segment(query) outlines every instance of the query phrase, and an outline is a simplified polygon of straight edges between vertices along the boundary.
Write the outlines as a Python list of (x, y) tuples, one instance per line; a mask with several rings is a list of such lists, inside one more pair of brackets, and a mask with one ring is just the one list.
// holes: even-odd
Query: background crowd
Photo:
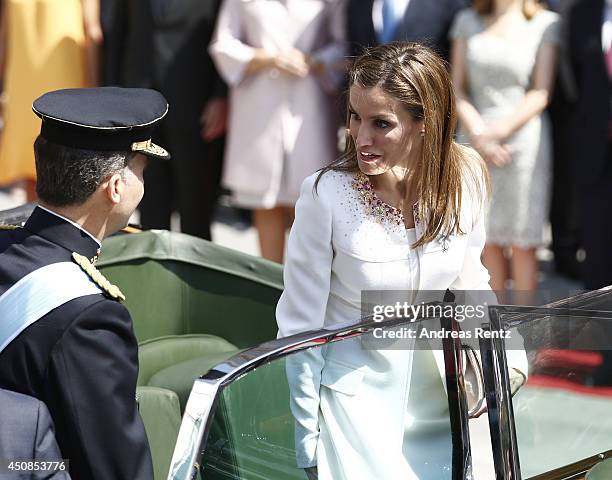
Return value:
[(286, 229), (292, 224), (294, 206), (303, 178), (336, 158), (345, 117), (344, 75), (351, 58), (367, 46), (398, 40), (425, 42), (449, 62), (458, 100), (461, 140), (474, 146), (488, 164), (492, 183), (492, 197), (487, 226), (488, 243), (483, 257), (495, 289), (502, 289), (511, 278), (515, 289), (533, 291), (537, 285), (536, 248), (542, 245), (544, 228), (550, 222), (555, 265), (560, 273), (581, 279), (588, 289), (612, 284), (612, 155), (611, 145), (612, 7), (611, 0), (556, 0), (545, 4), (528, 0), (39, 0), (0, 0), (0, 77), (2, 84), (0, 151), (0, 188), (21, 188), (33, 201), (34, 163), (31, 146), (39, 130), (38, 119), (29, 111), (33, 99), (46, 91), (62, 88), (104, 85), (156, 88), (167, 98), (171, 108), (154, 141), (167, 147), (174, 159), (149, 166), (145, 174), (146, 192), (140, 207), (140, 221), (144, 228), (170, 228), (171, 214), (178, 211), (182, 232), (211, 239), (210, 227), (220, 192), (227, 192), (234, 206), (252, 211), (263, 257), (282, 262)]

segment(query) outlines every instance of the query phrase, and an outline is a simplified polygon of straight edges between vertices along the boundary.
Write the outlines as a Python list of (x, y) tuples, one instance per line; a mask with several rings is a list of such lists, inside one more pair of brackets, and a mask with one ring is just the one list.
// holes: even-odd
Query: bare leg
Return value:
[(282, 263), (283, 259), (285, 236), (286, 220), (286, 214), (285, 207), (277, 207), (270, 209), (255, 209), (253, 212), (253, 220), (258, 233), (261, 253), (262, 257), (278, 263)]
[(499, 303), (506, 303), (507, 300), (505, 284), (509, 274), (508, 261), (504, 254), (504, 246), (493, 244), (486, 244), (483, 253), (483, 263), (490, 275), (490, 286), (497, 294)]
[(533, 303), (537, 286), (538, 274), (538, 264), (535, 253), (535, 248), (526, 248), (512, 247), (511, 267), (514, 290), (518, 293), (514, 295), (516, 303), (528, 305)]

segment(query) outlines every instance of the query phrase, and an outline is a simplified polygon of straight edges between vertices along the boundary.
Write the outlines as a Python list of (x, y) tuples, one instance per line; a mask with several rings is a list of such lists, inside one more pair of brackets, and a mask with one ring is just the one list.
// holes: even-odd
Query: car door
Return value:
[[(423, 328), (422, 320), (393, 319), (380, 322), (369, 321), (333, 330), (320, 330), (273, 341), (243, 352), (212, 370), (195, 382), (184, 415), (168, 479), (283, 479), (329, 478), (430, 478), (454, 480), (469, 478), (471, 465), (466, 408), (463, 391), (460, 344), (453, 340), (443, 342), (444, 378), (437, 372), (431, 348), (408, 337)], [(452, 330), (458, 328), (452, 319), (428, 318), (429, 328)]]
[[(486, 327), (493, 332), (502, 329), (511, 333), (511, 339), (492, 338), (480, 340), (496, 475), (496, 479), (557, 479), (602, 478), (603, 461), (612, 456), (612, 300), (612, 289), (604, 289), (569, 298), (541, 308), (533, 307), (498, 306), (490, 307), (490, 322)], [(510, 393), (509, 375), (505, 360), (510, 350), (525, 348), (529, 362), (529, 376), (525, 385), (512, 397)]]

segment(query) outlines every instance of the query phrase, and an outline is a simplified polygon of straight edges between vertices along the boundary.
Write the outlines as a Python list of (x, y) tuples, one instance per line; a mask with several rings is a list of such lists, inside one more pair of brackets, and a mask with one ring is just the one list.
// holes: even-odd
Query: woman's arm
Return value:
[[(284, 291), (277, 306), (276, 317), (279, 328), (279, 338), (298, 333), (323, 327), (330, 290), (331, 274), (331, 266), (333, 255), (331, 242), (332, 230), (332, 220), (331, 203), (326, 197), (321, 184), (317, 192), (313, 192), (315, 174), (305, 180), (302, 186), (300, 197), (296, 205), (296, 216), (289, 238), (286, 262), (284, 268)], [(319, 433), (319, 391), (324, 360), (320, 347), (314, 347), (287, 358), (286, 365), (287, 376), (290, 392), (290, 405), (295, 421), (295, 442), (297, 466), (301, 468), (313, 467), (316, 463), (316, 449)]]
[(303, 53), (296, 49), (290, 49), (286, 51), (272, 54), (264, 49), (251, 46), (243, 41), (243, 21), (240, 2), (236, 0), (225, 0), (220, 10), (212, 40), (208, 48), (218, 70), (228, 85), (236, 86), (247, 76), (255, 74), (270, 68), (275, 68), (288, 74), (300, 77), (307, 76), (309, 69), (306, 57)]
[(242, 17), (239, 2), (235, 0), (224, 0), (218, 15), (214, 34), (208, 48), (210, 54), (219, 72), (229, 86), (234, 86), (240, 83), (247, 73), (247, 69), (252, 62), (250, 73), (255, 70), (264, 68), (266, 62), (262, 55), (258, 54), (257, 49), (247, 44), (242, 41), (243, 35)]
[(468, 88), (468, 84), (465, 57), (466, 47), (466, 38), (458, 38), (452, 41), (451, 48), (451, 70), (452, 80), (457, 100), (458, 115), (462, 125), (470, 136), (483, 130), (485, 125), (479, 113), (476, 109), (470, 102), (467, 92)]
[(500, 143), (499, 139), (491, 138), (485, 134), (487, 127), (480, 114), (470, 101), (467, 93), (468, 87), (467, 73), (465, 57), (466, 47), (466, 39), (463, 37), (458, 37), (453, 40), (451, 44), (451, 70), (453, 85), (456, 93), (458, 114), (462, 125), (468, 133), (471, 145), (475, 148), (487, 163), (492, 163), (499, 166), (506, 164), (510, 161), (510, 151), (508, 147)]
[(348, 51), (345, 28), (346, 24), (346, 6), (344, 0), (337, 0), (326, 8), (329, 9), (326, 28), (327, 27), (328, 42), (319, 49), (311, 54), (307, 60), (310, 66), (310, 72), (318, 76), (324, 89), (330, 93), (336, 92), (341, 88), (344, 81), (344, 77), (349, 64), (346, 58)]
[(322, 178), (317, 191), (313, 191), (316, 174), (307, 178), (302, 184), (300, 196), (295, 208), (295, 219), (289, 237), (286, 260), (283, 271), (284, 285), (285, 289), (279, 301), (276, 312), (279, 329), (279, 338), (323, 327), (328, 297), (330, 292), (331, 266), (333, 255), (331, 240), (332, 230), (332, 219), (331, 202), (327, 197), (323, 184), (328, 178)]
[(499, 133), (500, 140), (505, 140), (522, 127), (533, 118), (541, 114), (547, 106), (549, 102), (554, 81), (558, 54), (558, 47), (550, 43), (543, 43), (538, 50), (533, 72), (533, 79), (531, 88), (525, 95), (512, 114), (495, 126)]

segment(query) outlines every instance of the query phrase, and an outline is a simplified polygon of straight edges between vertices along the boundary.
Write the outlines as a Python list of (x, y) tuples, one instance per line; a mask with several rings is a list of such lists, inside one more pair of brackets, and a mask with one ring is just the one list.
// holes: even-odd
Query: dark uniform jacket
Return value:
[[(53, 423), (47, 408), (44, 403), (30, 396), (0, 389), (0, 460), (10, 461), (60, 462), (62, 457), (54, 435)], [(48, 468), (45, 475), (32, 472), (27, 473), (15, 471), (11, 473), (0, 474), (0, 478), (8, 480), (13, 479), (25, 480), (29, 478), (34, 479), (57, 480), (70, 480), (67, 471), (57, 468)]]
[[(78, 480), (125, 480), (153, 479), (152, 464), (145, 432), (135, 401), (135, 392), (138, 369), (137, 346), (129, 313), (122, 304), (101, 294), (77, 298), (55, 309), (27, 328), (0, 353), (0, 387), (33, 396), (46, 403), (56, 427), (56, 436), (63, 458), (69, 459), (71, 478)], [(37, 207), (23, 228), (0, 232), (0, 295), (25, 275), (43, 266), (58, 262), (69, 262), (73, 251), (92, 259), (98, 251), (98, 242), (77, 227)]]

